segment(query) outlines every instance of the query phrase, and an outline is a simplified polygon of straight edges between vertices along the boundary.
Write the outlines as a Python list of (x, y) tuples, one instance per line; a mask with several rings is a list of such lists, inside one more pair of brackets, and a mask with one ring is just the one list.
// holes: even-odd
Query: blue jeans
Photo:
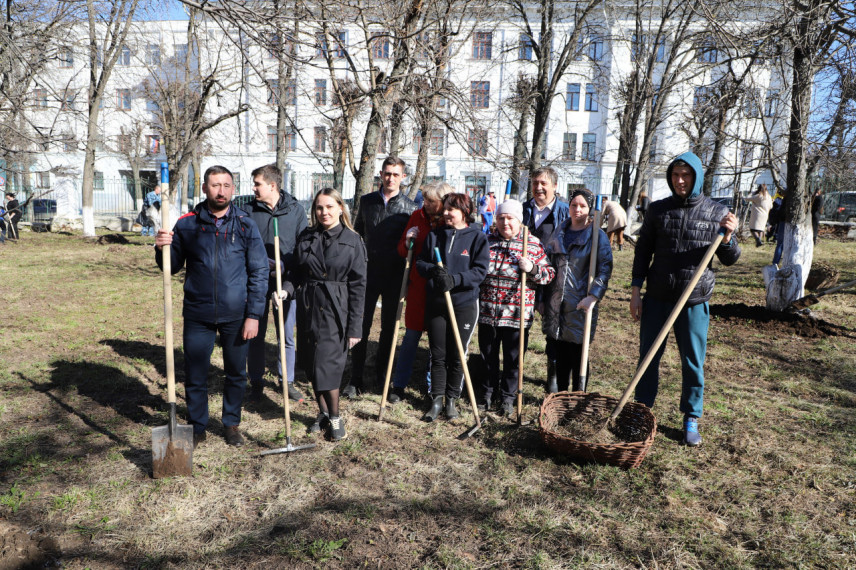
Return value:
[(785, 225), (784, 222), (779, 222), (777, 227), (776, 236), (776, 245), (772, 262), (772, 264), (777, 265), (779, 264), (783, 251), (783, 245), (785, 229)]
[[(393, 386), (397, 388), (405, 388), (408, 384), (410, 379), (419, 341), (422, 335), (422, 330), (406, 329), (402, 342), (399, 348), (398, 357), (395, 367), (393, 379)], [(430, 357), (426, 372), (429, 394), (430, 392), (431, 379), (430, 370)]]
[[(270, 301), (268, 297), (265, 303), (265, 308), (259, 323), (259, 334), (249, 341), (248, 368), (248, 376), (251, 384), (262, 383), (265, 370), (265, 338), (268, 325), (268, 318)], [(287, 381), (293, 384), (295, 375), (295, 346), (294, 331), (296, 319), (296, 304), (290, 299), (283, 303), (284, 313), (286, 365)], [(277, 347), (277, 380), (281, 383), (282, 371), (279, 349)], [(280, 334), (276, 305), (274, 303), (274, 322), (278, 341)]]
[(246, 362), (249, 343), (240, 338), (244, 319), (218, 324), (201, 322), (185, 319), (184, 325), (185, 379), (186, 400), (189, 419), (196, 434), (206, 430), (209, 418), (208, 403), (208, 371), (217, 333), (219, 333), (223, 355), (225, 376), (223, 388), (223, 399), (222, 422), (225, 427), (237, 425), (241, 422), (242, 401), (246, 385)]
[[(703, 368), (706, 355), (706, 345), (709, 322), (709, 304), (705, 303), (683, 308), (674, 323), (673, 330), (680, 355), (682, 367), (682, 385), (680, 409), (686, 416), (697, 418), (702, 417), (704, 380)], [(643, 305), (640, 330), (640, 361), (644, 358), (666, 321), (675, 304), (656, 300), (646, 295), (643, 299)], [(665, 341), (658, 350), (636, 387), (635, 400), (652, 408), (658, 391), (659, 377), (659, 363), (665, 348)]]

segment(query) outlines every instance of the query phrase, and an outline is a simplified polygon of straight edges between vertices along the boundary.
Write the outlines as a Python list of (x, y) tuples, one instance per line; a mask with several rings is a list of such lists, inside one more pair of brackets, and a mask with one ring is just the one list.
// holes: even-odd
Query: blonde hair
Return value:
[(340, 216), (340, 222), (346, 227), (351, 230), (353, 229), (348, 212), (348, 209), (340, 193), (333, 188), (325, 187), (318, 191), (313, 199), (311, 207), (311, 215), (312, 227), (317, 229), (319, 227), (319, 223), (316, 217), (316, 206), (320, 196), (329, 196), (335, 200), (342, 210), (342, 214)]
[(424, 184), (421, 187), (423, 198), (433, 200), (442, 201), (445, 197), (447, 195), (454, 192), (454, 188), (442, 181), (436, 181)]

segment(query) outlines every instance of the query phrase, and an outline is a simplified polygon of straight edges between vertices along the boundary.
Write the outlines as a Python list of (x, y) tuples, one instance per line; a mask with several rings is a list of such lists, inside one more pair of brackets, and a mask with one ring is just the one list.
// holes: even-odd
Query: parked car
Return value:
[(830, 194), (824, 204), (824, 218), (834, 221), (847, 222), (856, 222), (856, 192), (843, 192), (836, 194)]

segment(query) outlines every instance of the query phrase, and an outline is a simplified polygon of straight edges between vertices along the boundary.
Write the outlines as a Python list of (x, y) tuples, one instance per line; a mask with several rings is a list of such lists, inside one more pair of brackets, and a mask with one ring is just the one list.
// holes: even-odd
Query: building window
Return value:
[(61, 110), (68, 111), (73, 111), (75, 107), (75, 102), (76, 94), (72, 92), (66, 92), (63, 99), (61, 103)]
[(36, 183), (38, 188), (46, 189), (50, 187), (50, 172), (40, 172), (36, 174)]
[(432, 57), (431, 42), (431, 35), (427, 32), (422, 32), (416, 36), (416, 59), (428, 59)]
[(372, 57), (375, 59), (389, 59), (390, 55), (390, 42), (389, 35), (384, 32), (382, 33), (376, 33), (372, 35), (371, 42)]
[(487, 152), (488, 134), (486, 130), (482, 129), (470, 129), (468, 135), (467, 143), (468, 149), (468, 153), (470, 156), (483, 157), (487, 156)]
[(146, 110), (149, 112), (155, 113), (159, 111), (160, 108), (157, 102), (153, 100), (150, 99), (146, 101)]
[(485, 109), (489, 108), (490, 82), (486, 81), (475, 81), (471, 83), (471, 104), (473, 108), (480, 109)]
[(533, 56), (533, 49), (534, 43), (528, 35), (524, 34), (519, 34), (518, 53), (518, 60), (532, 61)]
[(146, 65), (160, 65), (161, 61), (161, 55), (160, 48), (159, 44), (146, 44)]
[(577, 137), (576, 133), (564, 133), (563, 140), (562, 159), (568, 161), (572, 161), (576, 160), (576, 155)]
[(587, 54), (590, 60), (595, 61), (601, 61), (603, 58), (604, 41), (597, 37), (593, 36), (589, 38), (589, 43), (588, 47)]
[(47, 90), (42, 88), (38, 88), (34, 90), (34, 105), (37, 107), (47, 107)]
[(775, 117), (778, 113), (778, 109), (780, 97), (780, 92), (776, 89), (769, 89), (766, 94), (765, 103), (765, 109), (764, 113), (766, 117)]
[(327, 104), (327, 83), (326, 79), (315, 79), (314, 96), (314, 100), (315, 104), (319, 106), (323, 106)]
[(279, 83), (278, 79), (268, 79), (267, 82), (268, 86), (268, 90), (267, 103), (271, 105), (277, 105), (279, 87)]
[(419, 129), (414, 129), (412, 141), (413, 153), (418, 155), (420, 151), (422, 143), (422, 138)]
[(131, 49), (127, 46), (122, 46), (117, 60), (117, 64), (121, 66), (129, 66), (131, 63)]
[(130, 89), (117, 89), (117, 108), (124, 110), (131, 110), (131, 93)]
[(761, 114), (760, 103), (760, 89), (750, 89), (745, 93), (744, 108), (744, 112), (748, 118), (760, 118)]
[(596, 112), (598, 111), (598, 107), (597, 94), (595, 88), (595, 86), (591, 84), (587, 84), (586, 86), (585, 107), (585, 111)]
[(741, 165), (744, 167), (750, 168), (752, 167), (754, 151), (754, 145), (749, 142), (743, 142), (741, 150)]
[(475, 59), (488, 60), (492, 59), (492, 32), (475, 32), (473, 40), (473, 46), (472, 57)]
[[(631, 56), (634, 61), (642, 61), (648, 58), (651, 41), (651, 38), (647, 35), (641, 35), (633, 34), (632, 39)], [(665, 38), (661, 37), (656, 40), (655, 52), (654, 55), (655, 62), (661, 63), (665, 61)]]
[(718, 52), (714, 38), (707, 38), (698, 44), (697, 49), (697, 61), (701, 63), (717, 63), (718, 59)]
[(74, 63), (73, 52), (70, 47), (60, 48), (59, 57), (59, 67), (64, 68), (72, 68)]
[(313, 150), (316, 152), (326, 152), (326, 143), (327, 139), (326, 128), (322, 126), (316, 126), (314, 129), (314, 143)]
[(316, 32), (315, 37), (316, 57), (322, 57), (326, 58), (328, 49), (328, 44), (326, 34), (323, 32)]
[(583, 134), (582, 144), (581, 160), (596, 161), (595, 157), (596, 135), (592, 133)]
[(268, 152), (276, 152), (277, 148), (277, 130), (275, 126), (267, 126), (268, 140)]
[(96, 191), (104, 191), (104, 173), (101, 171), (93, 171), (94, 178), (93, 183), (93, 189)]
[(485, 193), (487, 186), (487, 177), (478, 175), (470, 175), (465, 177), (465, 187), (466, 191), (470, 196), (474, 197), (482, 195)]
[(287, 150), (296, 150), (297, 136), (296, 130), (292, 127), (287, 127), (285, 135), (285, 145)]
[(64, 133), (66, 134), (61, 135), (61, 141), (64, 152), (73, 152), (77, 150), (77, 146), (75, 138), (73, 134), (69, 133)]
[(291, 80), (286, 86), (285, 94), (286, 104), (293, 105), (297, 105), (297, 97), (296, 93), (297, 91), (296, 80)]
[(694, 95), (693, 104), (694, 109), (698, 110), (709, 105), (711, 97), (711, 91), (709, 87), (705, 86), (695, 87)]
[(347, 32), (342, 31), (335, 34), (336, 40), (336, 44), (334, 54), (335, 57), (339, 58), (343, 58), (345, 57), (347, 42)]
[(580, 91), (580, 83), (572, 83), (567, 85), (566, 108), (567, 111), (579, 111)]
[(429, 154), (436, 156), (443, 156), (445, 149), (445, 129), (433, 129), (431, 132), (429, 146)]

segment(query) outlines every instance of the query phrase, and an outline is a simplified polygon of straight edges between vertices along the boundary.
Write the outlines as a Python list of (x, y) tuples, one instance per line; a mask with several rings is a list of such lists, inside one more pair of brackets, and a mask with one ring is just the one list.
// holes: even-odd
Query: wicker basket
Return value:
[(596, 393), (574, 392), (560, 392), (553, 394), (549, 394), (542, 404), (539, 419), (539, 430), (546, 445), (556, 452), (579, 459), (615, 465), (624, 468), (635, 468), (640, 465), (652, 443), (656, 432), (656, 420), (652, 413), (646, 406), (636, 403), (627, 403), (616, 421), (616, 425), (623, 434), (632, 434), (638, 441), (603, 444), (578, 441), (557, 433), (556, 428), (571, 419), (589, 416), (598, 422), (605, 422), (618, 404), (618, 399)]

